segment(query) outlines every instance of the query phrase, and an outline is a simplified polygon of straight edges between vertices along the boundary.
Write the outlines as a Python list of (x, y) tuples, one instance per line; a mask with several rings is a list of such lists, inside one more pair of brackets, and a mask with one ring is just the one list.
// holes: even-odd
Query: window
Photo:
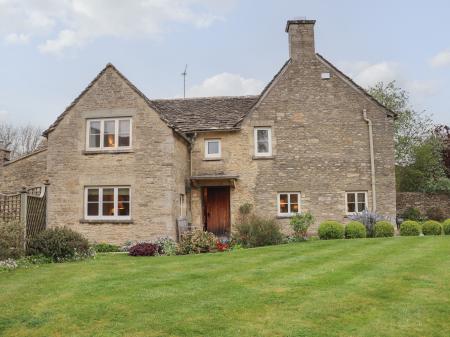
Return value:
[(221, 156), (221, 143), (219, 139), (208, 139), (206, 140), (205, 141), (205, 158), (220, 158)]
[(296, 192), (295, 193), (289, 192), (281, 192), (283, 193), (278, 193), (278, 215), (281, 216), (290, 216), (300, 212), (300, 193)]
[(346, 192), (346, 212), (349, 214), (360, 212), (364, 211), (367, 207), (367, 192)]
[(131, 118), (122, 118), (120, 119), (112, 119), (90, 120), (87, 121), (87, 150), (107, 150), (127, 148), (131, 148)]
[(271, 156), (272, 154), (272, 141), (271, 128), (266, 128), (268, 127), (262, 128), (259, 127), (254, 129), (255, 154), (255, 156)]
[(87, 187), (85, 190), (85, 219), (111, 219), (130, 220), (130, 187)]

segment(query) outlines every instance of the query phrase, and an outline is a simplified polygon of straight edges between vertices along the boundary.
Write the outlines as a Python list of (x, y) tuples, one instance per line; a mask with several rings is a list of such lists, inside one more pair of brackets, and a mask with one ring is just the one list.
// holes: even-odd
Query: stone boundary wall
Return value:
[(419, 209), (424, 215), (428, 209), (434, 207), (438, 207), (442, 209), (447, 218), (450, 218), (450, 195), (446, 194), (423, 193), (419, 192), (398, 192), (397, 195), (397, 210), (398, 214), (402, 214), (407, 208), (412, 207)]
[(33, 187), (38, 185), (42, 185), (47, 178), (47, 150), (43, 149), (22, 157), (16, 159), (0, 167), (0, 193), (16, 193), (20, 191), (23, 186), (29, 187)]

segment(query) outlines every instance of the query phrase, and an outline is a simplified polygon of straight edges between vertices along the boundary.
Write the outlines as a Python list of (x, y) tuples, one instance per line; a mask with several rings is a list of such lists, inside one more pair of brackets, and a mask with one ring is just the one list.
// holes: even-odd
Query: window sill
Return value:
[(135, 222), (132, 220), (127, 220), (113, 219), (109, 220), (101, 219), (95, 220), (97, 219), (80, 219), (80, 223), (85, 224), (132, 224)]
[(275, 158), (275, 156), (257, 156), (253, 155), (252, 158), (254, 160), (274, 160)]
[(221, 158), (204, 158), (203, 161), (223, 161), (223, 159)]
[(115, 150), (86, 150), (82, 151), (82, 154), (84, 155), (88, 155), (107, 154), (116, 154), (131, 153), (135, 152), (131, 149), (117, 149)]
[(290, 215), (277, 215), (276, 218), (279, 219), (288, 219), (293, 217), (294, 215), (292, 214)]

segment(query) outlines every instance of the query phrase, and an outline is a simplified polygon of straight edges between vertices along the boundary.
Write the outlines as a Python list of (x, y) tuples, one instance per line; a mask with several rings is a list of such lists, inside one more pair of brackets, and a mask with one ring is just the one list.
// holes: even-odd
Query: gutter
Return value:
[(374, 155), (373, 134), (373, 127), (372, 122), (367, 116), (367, 110), (363, 108), (363, 119), (367, 122), (368, 126), (369, 134), (370, 159), (371, 163), (371, 174), (372, 196), (372, 212), (376, 212), (377, 205), (376, 198), (376, 186), (375, 165)]

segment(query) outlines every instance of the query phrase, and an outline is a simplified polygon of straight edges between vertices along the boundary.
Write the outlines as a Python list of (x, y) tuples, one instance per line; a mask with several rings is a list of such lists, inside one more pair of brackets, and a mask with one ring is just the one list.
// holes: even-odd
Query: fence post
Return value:
[(44, 196), (43, 196), (45, 199), (45, 228), (48, 228), (48, 213), (49, 195), (49, 190), (50, 182), (47, 178), (44, 182), (44, 190), (45, 188)]
[(24, 240), (23, 244), (24, 246), (24, 250), (26, 250), (27, 230), (27, 191), (26, 187), (22, 187), (22, 189), (20, 193), (20, 222), (24, 229)]

